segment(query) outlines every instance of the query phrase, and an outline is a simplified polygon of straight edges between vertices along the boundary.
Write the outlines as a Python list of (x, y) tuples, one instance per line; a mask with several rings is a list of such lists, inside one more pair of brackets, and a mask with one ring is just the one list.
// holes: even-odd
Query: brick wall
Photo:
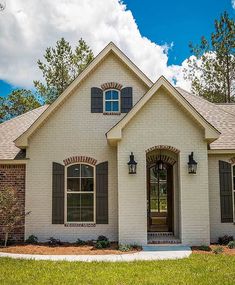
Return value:
[[(0, 163), (0, 191), (1, 191), (6, 187), (11, 187), (17, 190), (18, 198), (20, 202), (23, 209), (24, 209), (25, 205), (25, 165), (1, 165)], [(24, 220), (22, 223), (22, 227), (17, 228), (14, 232), (10, 234), (10, 239), (13, 239), (17, 241), (23, 241), (24, 239)], [(2, 239), (3, 235), (1, 227), (0, 228), (0, 239)]]

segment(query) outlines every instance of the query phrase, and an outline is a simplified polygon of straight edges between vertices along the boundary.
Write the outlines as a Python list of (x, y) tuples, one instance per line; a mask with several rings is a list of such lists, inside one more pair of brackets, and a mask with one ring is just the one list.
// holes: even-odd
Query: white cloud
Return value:
[(178, 79), (180, 84), (188, 88), (188, 84), (184, 80), (182, 76), (182, 66), (167, 66), (168, 57), (167, 54), (168, 45), (161, 46), (155, 43), (146, 38), (141, 35), (132, 13), (122, 3), (117, 0), (59, 0), (55, 1), (41, 0), (8, 0), (6, 3), (6, 9), (0, 15), (0, 78), (7, 81), (16, 86), (28, 87), (32, 87), (32, 80), (42, 77), (36, 65), (37, 59), (42, 58), (45, 48), (49, 46), (53, 46), (58, 39), (63, 37), (74, 45), (75, 45), (81, 36), (91, 47), (96, 55), (107, 44), (112, 41), (116, 44), (154, 81), (161, 75), (165, 75), (169, 80)]
[(234, 10), (235, 8), (235, 0), (231, 0), (231, 3)]

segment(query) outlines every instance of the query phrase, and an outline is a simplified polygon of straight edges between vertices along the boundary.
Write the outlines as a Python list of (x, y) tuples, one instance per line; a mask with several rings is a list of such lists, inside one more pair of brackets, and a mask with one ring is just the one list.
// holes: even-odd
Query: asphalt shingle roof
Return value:
[(31, 111), (0, 124), (0, 159), (13, 159), (17, 158), (22, 155), (21, 154), (21, 150), (17, 147), (15, 146), (14, 141), (14, 140), (26, 131), (41, 114), (45, 111), (48, 106), (49, 105), (45, 105)]
[[(192, 94), (182, 89), (177, 87), (178, 92), (212, 125), (219, 131), (221, 132), (219, 139), (210, 144), (210, 149), (235, 149), (235, 104), (214, 104), (202, 98)], [(14, 141), (17, 138), (26, 131), (41, 114), (47, 109), (48, 105), (45, 105), (38, 108), (5, 122), (0, 125), (0, 159), (15, 159), (21, 157), (22, 153), (20, 149), (15, 146)]]

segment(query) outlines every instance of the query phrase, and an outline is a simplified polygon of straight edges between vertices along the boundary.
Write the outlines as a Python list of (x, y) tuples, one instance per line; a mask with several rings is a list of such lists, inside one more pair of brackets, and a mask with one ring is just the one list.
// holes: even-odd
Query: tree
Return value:
[(8, 242), (9, 234), (13, 232), (13, 230), (17, 228), (22, 227), (22, 223), (24, 222), (25, 216), (29, 215), (30, 213), (31, 212), (24, 213), (24, 209), (22, 209), (22, 205), (20, 203), (19, 199), (18, 199), (16, 190), (15, 190), (11, 188), (6, 188), (0, 191), (0, 225), (2, 228), (3, 232), (5, 236), (4, 246), (6, 247)]
[(38, 81), (34, 81), (34, 84), (39, 94), (44, 98), (45, 102), (49, 104), (53, 102), (66, 88), (85, 68), (93, 59), (93, 53), (92, 51), (83, 39), (80, 39), (77, 46), (75, 48), (73, 52), (73, 50), (69, 42), (68, 42), (62, 37), (56, 44), (55, 48), (50, 47), (46, 49), (46, 51), (44, 55), (45, 63), (38, 59), (38, 67), (42, 72), (45, 83)]
[(211, 35), (209, 41), (203, 36), (199, 45), (194, 46), (191, 42), (189, 46), (194, 56), (191, 56), (188, 60), (188, 68), (184, 69), (184, 77), (192, 82), (192, 92), (205, 98), (212, 102), (222, 102), (229, 103), (235, 101), (235, 23), (233, 19), (228, 17), (230, 16), (225, 12), (221, 15), (219, 20), (215, 20), (214, 25), (215, 30)]
[(14, 117), (22, 114), (33, 109), (40, 107), (41, 105), (40, 103), (34, 95), (30, 90), (22, 89), (18, 89), (11, 92), (6, 98), (2, 97), (0, 97), (0, 122), (10, 119)]

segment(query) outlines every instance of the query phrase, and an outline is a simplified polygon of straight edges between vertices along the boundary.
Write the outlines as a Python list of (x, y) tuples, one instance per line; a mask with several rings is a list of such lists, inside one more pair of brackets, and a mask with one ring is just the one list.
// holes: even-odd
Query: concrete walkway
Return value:
[(38, 255), (22, 254), (18, 254), (6, 253), (0, 252), (0, 257), (7, 257), (15, 259), (43, 260), (58, 261), (67, 261), (74, 262), (72, 261), (93, 262), (122, 262), (154, 260), (179, 259), (190, 257), (191, 251), (190, 247), (180, 246), (145, 246), (141, 252), (123, 254), (101, 255)]

